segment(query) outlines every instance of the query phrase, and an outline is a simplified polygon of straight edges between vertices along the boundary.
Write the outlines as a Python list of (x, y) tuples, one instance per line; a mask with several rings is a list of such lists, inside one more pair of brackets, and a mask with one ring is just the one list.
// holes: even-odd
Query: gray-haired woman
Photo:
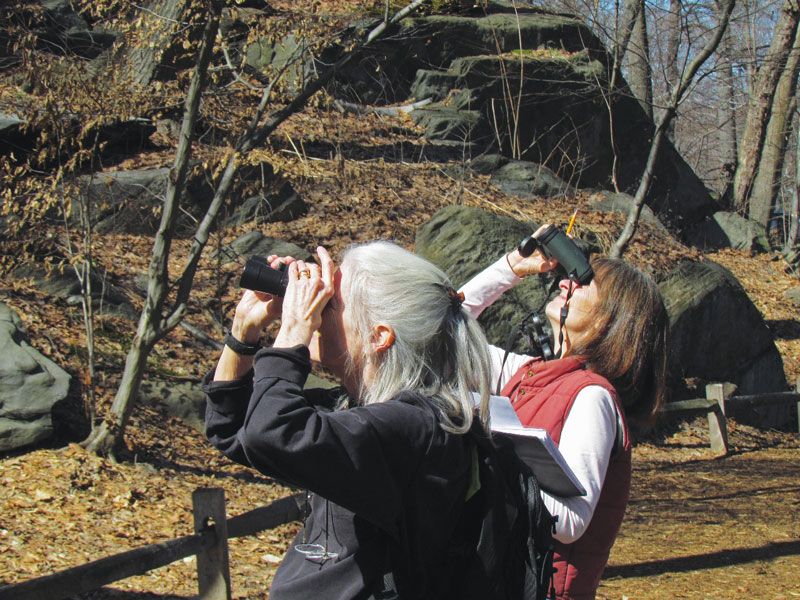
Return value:
[[(318, 247), (319, 265), (288, 259), (289, 281), (284, 300), (247, 290), (238, 304), (228, 341), (206, 391), (208, 395), (206, 422), (208, 439), (232, 459), (313, 493), (312, 513), (275, 574), (270, 596), (274, 600), (293, 598), (371, 598), (399, 589), (401, 598), (450, 598), (455, 567), (450, 552), (456, 526), (473, 481), (473, 447), (466, 433), (472, 425), (474, 408), (473, 392), (480, 394), (483, 419), (488, 399), (490, 365), (483, 334), (444, 274), (432, 264), (390, 243), (378, 242), (349, 249), (337, 271), (326, 250)], [(313, 359), (341, 378), (346, 400), (344, 407), (339, 393), (303, 389)], [(260, 338), (264, 326), (280, 315), (281, 325), (273, 346), (248, 355)]]

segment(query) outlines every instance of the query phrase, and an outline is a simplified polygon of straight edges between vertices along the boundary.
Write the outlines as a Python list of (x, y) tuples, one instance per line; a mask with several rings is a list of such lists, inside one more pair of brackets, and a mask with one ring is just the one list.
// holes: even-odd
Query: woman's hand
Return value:
[(327, 251), (322, 247), (318, 247), (317, 251), (320, 261), (320, 265), (299, 260), (289, 264), (289, 279), (286, 294), (283, 300), (281, 327), (274, 343), (276, 347), (288, 348), (298, 345), (309, 345), (315, 332), (319, 329), (322, 322), (322, 312), (334, 293), (334, 278), (335, 266)]
[[(539, 274), (553, 270), (558, 266), (558, 261), (554, 258), (549, 259), (539, 250), (534, 251), (529, 257), (523, 257), (516, 248), (506, 256), (507, 261), (514, 274), (521, 278), (535, 274)], [(540, 227), (534, 234), (535, 238), (550, 225), (546, 224)]]
[[(231, 328), (232, 335), (237, 339), (248, 344), (254, 344), (258, 342), (265, 327), (277, 319), (281, 313), (282, 299), (260, 291), (245, 290), (236, 308)], [(296, 261), (293, 257), (279, 257), (275, 255), (271, 255), (266, 258), (272, 268), (279, 268), (282, 263), (288, 265)]]

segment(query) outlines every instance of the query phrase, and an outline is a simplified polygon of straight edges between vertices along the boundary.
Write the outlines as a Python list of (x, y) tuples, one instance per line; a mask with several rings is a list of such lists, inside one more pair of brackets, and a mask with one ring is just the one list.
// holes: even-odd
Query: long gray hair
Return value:
[[(346, 299), (345, 309), (356, 338), (350, 357), (350, 367), (359, 384), (358, 403), (365, 404), (387, 401), (401, 391), (414, 391), (432, 399), (441, 413), (443, 429), (463, 434), (470, 428), (475, 406), (472, 393), (480, 395), (479, 412), (483, 424), (487, 425), (490, 382), (490, 363), (485, 336), (477, 323), (452, 296), (454, 292), (447, 276), (433, 264), (389, 242), (374, 242), (350, 248), (342, 259), (342, 294)], [(379, 323), (385, 323), (394, 329), (395, 341), (387, 351), (379, 355), (369, 351), (373, 327)], [(362, 376), (368, 366), (373, 376), (365, 383)]]

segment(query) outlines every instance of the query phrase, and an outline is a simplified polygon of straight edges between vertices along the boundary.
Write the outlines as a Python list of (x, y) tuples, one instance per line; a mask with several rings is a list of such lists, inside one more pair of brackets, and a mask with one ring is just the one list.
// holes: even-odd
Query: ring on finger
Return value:
[(300, 277), (310, 278), (311, 276), (311, 270), (309, 269), (304, 269), (299, 272)]

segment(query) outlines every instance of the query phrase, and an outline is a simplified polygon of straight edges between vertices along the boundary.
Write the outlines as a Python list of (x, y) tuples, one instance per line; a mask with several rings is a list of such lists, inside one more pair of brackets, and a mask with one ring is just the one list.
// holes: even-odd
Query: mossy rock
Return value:
[[(673, 376), (696, 378), (705, 383), (731, 382), (737, 385), (739, 394), (754, 394), (786, 390), (787, 386), (781, 357), (775, 345), (770, 331), (763, 318), (733, 274), (723, 267), (710, 261), (684, 261), (659, 283), (670, 319), (669, 339), (674, 361), (670, 370)], [(789, 407), (774, 407), (762, 410), (736, 415), (743, 420), (757, 425), (784, 426), (790, 418)]]
[[(486, 267), (502, 256), (538, 227), (535, 223), (518, 221), (508, 217), (500, 216), (473, 207), (449, 206), (439, 211), (416, 231), (416, 252), (441, 268), (447, 273), (455, 287), (461, 286)], [(520, 285), (507, 292), (491, 307), (482, 314), (479, 320), (491, 344), (505, 346), (509, 333), (527, 314), (543, 305), (547, 296), (546, 284), (543, 278), (531, 277), (525, 279)], [(515, 348), (520, 351), (527, 350), (522, 343)]]

